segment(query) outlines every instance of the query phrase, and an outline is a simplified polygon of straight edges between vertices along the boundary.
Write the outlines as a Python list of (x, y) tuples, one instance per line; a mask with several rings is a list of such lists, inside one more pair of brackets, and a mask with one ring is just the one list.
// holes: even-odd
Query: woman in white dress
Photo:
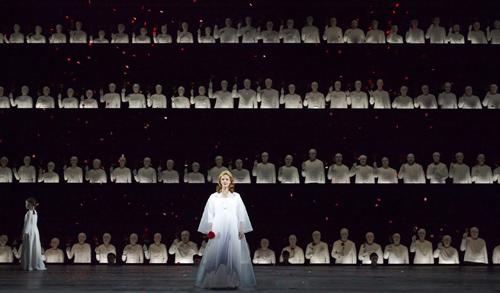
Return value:
[(22, 248), (21, 255), (21, 265), (23, 269), (27, 271), (38, 270), (46, 270), (43, 260), (39, 231), (37, 225), (38, 215), (35, 208), (38, 204), (34, 198), (31, 197), (26, 200), (26, 206), (27, 212), (24, 219), (23, 236)]
[(207, 244), (201, 261), (196, 280), (196, 286), (204, 288), (225, 288), (252, 287), (256, 285), (256, 282), (251, 261), (249, 249), (244, 234), (253, 230), (244, 204), (239, 194), (234, 191), (234, 178), (230, 171), (223, 171), (218, 177), (218, 182), (217, 191), (210, 196), (205, 207), (198, 231), (204, 234), (208, 234), (210, 239)]

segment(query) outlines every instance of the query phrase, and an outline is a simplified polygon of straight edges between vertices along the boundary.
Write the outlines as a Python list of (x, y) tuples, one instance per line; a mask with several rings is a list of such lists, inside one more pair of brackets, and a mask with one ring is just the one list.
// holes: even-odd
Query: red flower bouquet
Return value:
[(216, 235), (215, 234), (213, 231), (209, 231), (207, 235), (208, 239), (212, 239), (215, 238)]

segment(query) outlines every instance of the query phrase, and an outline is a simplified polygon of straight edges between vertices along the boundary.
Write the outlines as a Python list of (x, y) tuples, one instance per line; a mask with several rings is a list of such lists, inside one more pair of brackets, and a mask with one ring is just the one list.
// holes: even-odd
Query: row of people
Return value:
[[(251, 17), (245, 17), (244, 24), (239, 23), (234, 28), (232, 19), (226, 18), (223, 28), (216, 25), (212, 27), (202, 22), (195, 35), (191, 32), (188, 22), (181, 22), (176, 32), (175, 42), (183, 44), (196, 43), (308, 43), (316, 44), (322, 42), (329, 43), (358, 43), (381, 44), (390, 43), (399, 44), (403, 43), (418, 44), (423, 44), (427, 42), (433, 44), (462, 44), (466, 43), (477, 44), (500, 44), (500, 21), (495, 19), (492, 30), (488, 25), (486, 32), (482, 30), (480, 22), (475, 22), (469, 26), (465, 36), (461, 33), (461, 24), (453, 24), (448, 30), (440, 24), (440, 18), (435, 16), (425, 32), (419, 26), (419, 21), (415, 19), (411, 20), (409, 27), (404, 35), (399, 34), (399, 28), (396, 23), (387, 28), (380, 27), (378, 20), (372, 20), (366, 32), (359, 26), (359, 19), (352, 20), (349, 27), (345, 31), (337, 25), (337, 19), (332, 16), (322, 32), (315, 24), (313, 16), (308, 16), (303, 27), (299, 30), (295, 26), (294, 19), (288, 19), (276, 29), (277, 25), (271, 20), (266, 21), (264, 27), (254, 25)], [(20, 24), (15, 24), (11, 33), (1, 35), (1, 42), (14, 44), (25, 43), (38, 44), (43, 43), (60, 44), (64, 43), (83, 44), (127, 44), (174, 43), (174, 38), (169, 33), (168, 24), (163, 24), (158, 28), (153, 26), (151, 36), (147, 27), (140, 27), (138, 34), (134, 32), (130, 34), (126, 32), (126, 26), (122, 23), (117, 25), (116, 31), (110, 33), (99, 29), (96, 35), (87, 34), (81, 21), (76, 21), (74, 28), (66, 33), (62, 25), (57, 23), (49, 36), (44, 35), (42, 26), (36, 25), (33, 32), (26, 35), (22, 33)]]
[[(337, 264), (383, 264), (385, 259), (387, 264), (410, 264), (410, 253), (414, 254), (412, 264), (435, 264), (437, 259), (437, 264), (461, 264), (460, 257), (458, 250), (452, 246), (452, 238), (449, 234), (442, 237), (436, 247), (426, 238), (426, 230), (421, 228), (412, 238), (410, 248), (401, 243), (401, 237), (399, 233), (392, 234), (391, 241), (383, 251), (381, 246), (375, 242), (375, 235), (371, 232), (366, 233), (364, 242), (357, 248), (354, 242), (349, 239), (349, 230), (343, 227), (340, 231), (340, 239), (334, 242), (331, 247), (321, 240), (321, 233), (317, 231), (312, 232), (312, 241), (306, 246), (305, 251), (299, 246), (297, 236), (292, 234), (288, 238), (289, 244), (282, 249), (278, 259), (270, 246), (269, 240), (265, 238), (261, 239), (259, 248), (254, 251), (253, 264), (277, 264), (278, 260), (282, 264), (303, 264), (307, 262), (312, 265), (317, 264), (329, 264), (333, 262)], [(169, 248), (162, 241), (162, 236), (159, 232), (154, 234), (154, 242), (149, 246), (145, 244), (141, 246), (137, 234), (133, 233), (129, 236), (129, 242), (121, 252), (121, 262), (126, 263), (145, 263), (147, 259), (152, 264), (166, 264), (170, 254), (175, 256), (174, 263), (179, 264), (192, 264), (197, 256), (202, 256), (207, 243), (205, 240), (200, 246), (190, 240), (189, 231), (182, 231), (179, 238), (174, 239)], [(43, 258), (46, 263), (63, 263), (67, 260), (79, 264), (91, 263), (93, 254), (96, 262), (103, 264), (114, 262), (118, 253), (117, 249), (111, 242), (111, 234), (103, 233), (101, 244), (97, 244), (92, 255), (91, 245), (86, 242), (87, 237), (85, 233), (79, 233), (78, 242), (72, 245), (67, 244), (65, 252), (59, 248), (61, 241), (57, 238), (51, 238), (50, 247), (43, 251)], [(460, 245), (460, 251), (464, 252), (463, 263), (488, 264), (489, 260), (486, 242), (479, 235), (478, 227), (472, 227), (464, 233)], [(0, 263), (12, 263), (15, 258), (21, 258), (22, 247), (18, 248), (7, 245), (8, 239), (7, 235), (0, 235)], [(500, 244), (493, 249), (492, 264), (500, 264)]]
[(90, 168), (87, 164), (83, 170), (79, 165), (78, 157), (74, 156), (69, 159), (69, 166), (64, 165), (62, 179), (56, 170), (54, 162), (48, 162), (46, 169), (40, 168), (38, 172), (31, 162), (31, 157), (27, 156), (23, 158), (23, 165), (17, 168), (10, 168), (8, 158), (0, 157), (0, 183), (10, 183), (16, 180), (21, 183), (58, 183), (62, 181), (69, 183), (80, 183), (103, 184), (108, 182), (119, 183), (155, 183), (159, 182), (168, 183), (217, 183), (217, 179), (220, 173), (230, 169), (237, 183), (273, 184), (278, 182), (283, 184), (314, 183), (324, 184), (327, 180), (334, 184), (347, 184), (353, 182), (357, 184), (395, 184), (400, 181), (406, 184), (423, 184), (427, 182), (434, 184), (443, 184), (449, 182), (456, 184), (491, 184), (500, 180), (500, 166), (493, 170), (486, 162), (485, 154), (479, 154), (476, 159), (477, 163), (471, 169), (464, 161), (464, 154), (460, 152), (455, 154), (455, 160), (448, 166), (442, 162), (440, 153), (436, 152), (432, 154), (432, 161), (427, 167), (425, 172), (422, 165), (416, 162), (414, 154), (408, 154), (405, 162), (400, 166), (399, 171), (391, 167), (388, 157), (381, 158), (381, 167), (375, 160), (372, 166), (368, 164), (368, 156), (360, 155), (350, 168), (344, 164), (343, 155), (339, 153), (335, 154), (333, 164), (326, 166), (317, 156), (317, 152), (314, 148), (308, 151), (308, 159), (302, 162), (300, 170), (294, 166), (294, 159), (292, 155), (285, 155), (284, 164), (277, 171), (274, 164), (269, 161), (269, 153), (263, 152), (260, 157), (260, 162), (255, 160), (251, 171), (245, 168), (243, 159), (236, 159), (234, 166), (231, 161), (228, 167), (224, 166), (223, 156), (216, 156), (214, 160), (214, 166), (209, 169), (206, 174), (202, 173), (198, 162), (193, 162), (189, 171), (188, 164), (184, 164), (184, 173), (182, 177), (175, 168), (175, 162), (171, 159), (166, 160), (166, 169), (153, 167), (151, 158), (147, 157), (143, 159), (143, 166), (132, 171), (127, 166), (127, 160), (123, 154), (118, 160), (118, 166), (113, 164), (109, 169), (109, 177), (100, 159), (94, 159)]
[(30, 95), (30, 90), (28, 86), (22, 86), (20, 95), (15, 98), (13, 93), (6, 93), (4, 87), (0, 87), (0, 108), (36, 108), (45, 109), (62, 108), (67, 109), (84, 108), (95, 109), (100, 107), (111, 108), (121, 108), (123, 104), (128, 104), (128, 108), (167, 108), (169, 103), (171, 108), (183, 109), (192, 108), (234, 108), (237, 100), (237, 108), (248, 108), (275, 109), (279, 108), (294, 109), (306, 108), (313, 109), (322, 109), (326, 108), (337, 109), (347, 108), (358, 109), (372, 108), (377, 109), (483, 109), (500, 109), (500, 95), (497, 84), (491, 84), (483, 100), (474, 94), (472, 86), (466, 86), (463, 94), (459, 99), (452, 89), (452, 83), (446, 82), (443, 86), (443, 90), (437, 97), (431, 93), (428, 85), (422, 85), (420, 94), (415, 98), (408, 96), (408, 86), (401, 86), (399, 95), (391, 100), (389, 92), (384, 89), (384, 82), (381, 78), (376, 81), (376, 87), (365, 92), (361, 80), (354, 81), (354, 87), (351, 91), (342, 89), (342, 81), (335, 81), (326, 94), (319, 90), (319, 83), (315, 81), (311, 83), (310, 90), (302, 96), (296, 92), (295, 84), (288, 84), (287, 91), (282, 87), (280, 91), (273, 88), (273, 80), (266, 78), (264, 84), (264, 89), (259, 86), (254, 90), (250, 79), (243, 80), (243, 89), (239, 89), (236, 82), (230, 90), (228, 81), (224, 80), (220, 83), (220, 90), (214, 90), (212, 82), (209, 82), (208, 89), (203, 85), (198, 87), (197, 94), (192, 88), (189, 95), (184, 87), (178, 87), (169, 100), (163, 92), (163, 86), (159, 84), (155, 86), (154, 92), (143, 93), (139, 84), (133, 84), (132, 91), (128, 93), (124, 87), (118, 94), (116, 84), (110, 82), (107, 92), (100, 88), (98, 97), (93, 89), (85, 90), (84, 95), (77, 97), (73, 88), (68, 88), (64, 96), (60, 92), (56, 98), (52, 97), (50, 87), (44, 86), (41, 94), (35, 101)]

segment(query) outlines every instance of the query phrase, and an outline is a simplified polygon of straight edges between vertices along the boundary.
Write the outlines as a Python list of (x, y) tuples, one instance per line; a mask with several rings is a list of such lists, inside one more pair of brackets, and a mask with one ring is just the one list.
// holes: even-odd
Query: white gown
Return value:
[(255, 286), (256, 282), (251, 261), (248, 245), (245, 238), (240, 240), (238, 236), (239, 231), (246, 233), (253, 230), (244, 204), (239, 194), (234, 192), (229, 194), (229, 197), (221, 197), (221, 194), (216, 192), (211, 195), (206, 204), (198, 231), (206, 235), (210, 231), (215, 232), (215, 238), (209, 240), (206, 247), (201, 261), (196, 280), (196, 286), (206, 288), (223, 288), (243, 286)]
[(40, 239), (39, 231), (37, 227), (37, 223), (38, 215), (36, 211), (28, 210), (25, 216), (24, 222), (23, 235), (23, 241), (21, 255), (21, 265), (24, 270), (46, 270), (45, 265), (43, 261)]

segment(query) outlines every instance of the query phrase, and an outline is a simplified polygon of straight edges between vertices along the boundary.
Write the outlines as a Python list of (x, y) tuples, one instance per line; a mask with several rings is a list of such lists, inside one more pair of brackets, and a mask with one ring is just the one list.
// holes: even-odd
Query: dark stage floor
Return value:
[[(397, 266), (375, 267), (316, 267), (304, 266), (302, 267), (255, 267), (258, 285), (255, 291), (266, 292), (398, 292), (475, 292), (500, 292), (500, 267), (441, 267), (435, 266), (415, 267)], [(197, 292), (206, 291), (193, 287), (194, 277), (197, 268), (193, 266), (77, 266), (50, 266), (46, 272), (27, 272), (19, 271), (17, 266), (0, 266), (0, 292), (26, 292), (30, 291), (43, 292), (136, 292)], [(249, 291), (247, 288), (239, 291)]]

